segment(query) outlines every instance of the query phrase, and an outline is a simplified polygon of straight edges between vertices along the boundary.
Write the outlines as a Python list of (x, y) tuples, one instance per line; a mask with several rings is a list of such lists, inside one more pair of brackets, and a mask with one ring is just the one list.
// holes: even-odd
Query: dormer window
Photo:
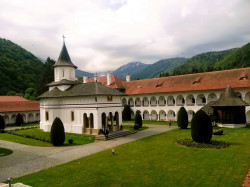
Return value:
[(107, 96), (107, 100), (108, 102), (112, 102), (112, 96)]
[(193, 82), (193, 84), (195, 84), (200, 83), (201, 77), (197, 77)]
[(248, 79), (248, 75), (244, 72), (243, 72), (240, 77), (239, 80), (244, 80)]

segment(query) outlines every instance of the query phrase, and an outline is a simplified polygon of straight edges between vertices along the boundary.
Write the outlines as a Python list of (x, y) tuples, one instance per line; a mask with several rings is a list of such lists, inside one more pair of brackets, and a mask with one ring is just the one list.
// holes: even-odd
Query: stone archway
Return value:
[(159, 120), (161, 121), (165, 121), (166, 119), (166, 112), (163, 110), (162, 109), (159, 113)]
[(101, 118), (102, 125), (102, 129), (106, 128), (106, 114), (104, 113), (102, 113)]
[(249, 109), (246, 113), (246, 122), (249, 123), (250, 123), (250, 111)]
[(146, 109), (144, 112), (143, 110), (143, 120), (149, 120), (149, 113)]
[(190, 110), (187, 112), (188, 116), (188, 120), (190, 123), (194, 115), (194, 111), (192, 110)]
[(156, 121), (158, 118), (157, 112), (154, 110), (151, 112), (151, 120), (152, 120)]
[(86, 132), (89, 127), (89, 121), (86, 113), (84, 113), (83, 116), (83, 133), (87, 133)]
[(168, 120), (175, 121), (175, 112), (173, 110), (169, 110), (167, 116)]

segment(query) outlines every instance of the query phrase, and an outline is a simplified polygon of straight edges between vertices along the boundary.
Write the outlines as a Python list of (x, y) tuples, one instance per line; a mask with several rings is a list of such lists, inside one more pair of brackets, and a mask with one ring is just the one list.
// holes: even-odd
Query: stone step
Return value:
[[(108, 135), (108, 140), (116, 138), (122, 137), (136, 133), (135, 131), (129, 130), (120, 130), (122, 131), (117, 131), (113, 132)], [(105, 136), (103, 135), (96, 135), (95, 138), (95, 140), (104, 140), (102, 141), (106, 140)]]

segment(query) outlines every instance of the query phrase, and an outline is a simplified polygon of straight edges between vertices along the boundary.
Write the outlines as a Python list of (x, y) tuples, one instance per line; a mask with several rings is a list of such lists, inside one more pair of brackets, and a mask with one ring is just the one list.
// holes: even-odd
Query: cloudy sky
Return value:
[(238, 47), (250, 42), (250, 0), (244, 0), (131, 0), (27, 0), (0, 0), (0, 37), (8, 39), (20, 45), (35, 55), (45, 59), (49, 56), (57, 61), (62, 45), (62, 35), (66, 35), (66, 44), (72, 60), (79, 69), (95, 73), (95, 72), (113, 70), (124, 64), (134, 61), (139, 61), (145, 63), (153, 63), (161, 59), (176, 57), (190, 57), (199, 53)]

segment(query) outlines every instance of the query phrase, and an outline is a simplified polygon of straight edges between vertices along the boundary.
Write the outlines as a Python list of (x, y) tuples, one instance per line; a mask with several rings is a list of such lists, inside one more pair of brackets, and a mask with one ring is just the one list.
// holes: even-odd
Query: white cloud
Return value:
[(164, 0), (94, 0), (77, 0), (73, 1), (63, 0), (55, 0), (51, 1), (47, 0), (40, 1), (24, 0), (0, 0), (0, 14), (1, 36), (19, 44), (36, 55), (46, 59), (49, 56), (57, 60), (62, 44), (62, 34), (66, 35), (66, 44), (73, 62), (82, 70), (94, 72), (112, 70), (117, 68), (122, 65), (131, 61), (140, 61), (148, 63), (152, 63), (163, 58), (174, 57), (183, 53), (187, 56), (194, 55), (200, 52), (224, 49), (232, 47), (238, 47), (250, 41), (250, 2), (243, 0), (212, 0), (208, 1), (198, 0), (189, 0), (185, 1), (181, 0), (172, 1)]

